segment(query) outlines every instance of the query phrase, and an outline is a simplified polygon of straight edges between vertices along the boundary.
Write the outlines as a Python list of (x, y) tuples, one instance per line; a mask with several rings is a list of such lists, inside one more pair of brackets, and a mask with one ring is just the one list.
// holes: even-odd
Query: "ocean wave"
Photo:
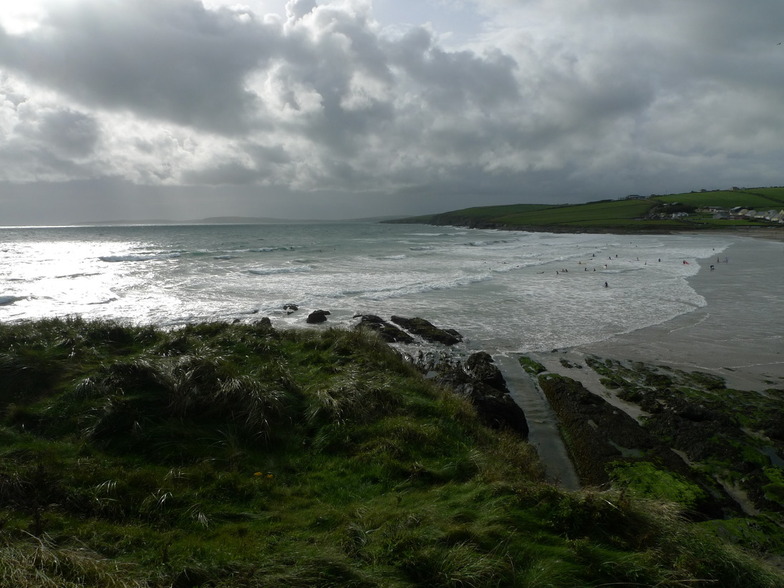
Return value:
[(247, 270), (249, 271), (247, 272), (255, 275), (265, 275), (284, 274), (293, 273), (310, 272), (313, 268), (310, 266), (285, 266), (283, 267), (255, 268)]
[(504, 239), (498, 239), (500, 240), (478, 241), (472, 241), (464, 244), (470, 247), (482, 247), (503, 244), (509, 243), (511, 241)]
[(258, 253), (265, 253), (281, 251), (293, 251), (295, 248), (292, 246), (274, 246), (272, 247), (268, 247), (256, 248), (248, 250), (249, 252)]
[(402, 254), (395, 254), (397, 255), (382, 256), (377, 259), (386, 260), (401, 260), (406, 259), (406, 255)]
[(93, 306), (110, 304), (111, 303), (118, 300), (118, 298), (114, 297), (108, 299), (100, 301), (87, 303), (89, 304), (87, 305)]
[(354, 289), (348, 289), (332, 295), (336, 298), (351, 297), (377, 301), (419, 294), (434, 291), (449, 290), (492, 279), (491, 274), (480, 274), (476, 275), (432, 281), (415, 282), (403, 285), (374, 288)]
[(133, 254), (109, 256), (101, 256), (98, 258), (102, 261), (110, 263), (127, 262), (133, 262), (148, 261), (170, 259), (179, 257), (180, 253), (160, 253), (158, 254)]
[(17, 301), (25, 299), (22, 297), (8, 295), (0, 296), (0, 306), (5, 306), (13, 304)]
[(68, 279), (94, 276), (101, 275), (99, 272), (89, 272), (91, 273), (81, 272), (83, 273), (68, 274), (55, 276), (55, 278), (60, 279)]
[(536, 260), (530, 260), (528, 261), (518, 261), (509, 263), (505, 262), (500, 265), (493, 267), (492, 271), (496, 273), (506, 273), (531, 267), (540, 266), (547, 262)]

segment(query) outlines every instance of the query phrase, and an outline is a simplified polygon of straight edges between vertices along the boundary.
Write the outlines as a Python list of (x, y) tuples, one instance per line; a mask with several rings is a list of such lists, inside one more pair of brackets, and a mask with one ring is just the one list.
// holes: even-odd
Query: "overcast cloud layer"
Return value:
[[(391, 0), (291, 0), (287, 3), (258, 1), (251, 7), (215, 0), (43, 0), (0, 16), (0, 224), (69, 222), (115, 218), (189, 218), (224, 215), (342, 218), (441, 211), (473, 205), (521, 202), (577, 202), (600, 198), (745, 185), (784, 185), (784, 3), (780, 0), (658, 0), (654, 3), (623, 0)], [(411, 15), (431, 15), (430, 22), (410, 22)]]

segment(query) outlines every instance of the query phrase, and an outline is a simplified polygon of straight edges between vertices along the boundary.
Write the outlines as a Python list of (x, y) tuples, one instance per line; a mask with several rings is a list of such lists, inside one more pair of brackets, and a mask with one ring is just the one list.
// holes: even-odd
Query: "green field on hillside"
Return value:
[(553, 225), (602, 223), (615, 224), (620, 221), (626, 221), (643, 217), (655, 203), (647, 200), (625, 200), (623, 201), (600, 202), (560, 207), (550, 207), (525, 213), (493, 217), (495, 221), (507, 224)]
[[(753, 188), (740, 190), (696, 192), (602, 201), (572, 205), (514, 205), (475, 207), (436, 214), (402, 219), (392, 222), (403, 222), (466, 226), (481, 228), (498, 228), (539, 230), (634, 231), (664, 232), (671, 231), (767, 226), (783, 226), (756, 219), (714, 219), (711, 214), (698, 213), (697, 209), (712, 206), (728, 209), (738, 207), (763, 211), (784, 209), (784, 188)], [(680, 218), (671, 218), (674, 212), (686, 212), (687, 216)]]
[(784, 208), (784, 188), (758, 188), (741, 191), (714, 191), (702, 193), (686, 193), (663, 196), (656, 196), (655, 200), (663, 202), (683, 202), (697, 207), (714, 206), (729, 208), (740, 206), (745, 208), (766, 209), (779, 209)]

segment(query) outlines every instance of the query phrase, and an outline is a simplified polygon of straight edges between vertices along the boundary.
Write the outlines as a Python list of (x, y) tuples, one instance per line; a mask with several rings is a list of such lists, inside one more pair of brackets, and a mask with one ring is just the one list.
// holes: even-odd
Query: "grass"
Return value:
[(535, 376), (546, 371), (547, 371), (544, 365), (529, 357), (525, 356), (519, 356), (518, 361), (525, 371), (530, 375)]
[(663, 202), (686, 202), (698, 207), (709, 206), (714, 206), (726, 208), (731, 208), (739, 206), (746, 208), (762, 210), (774, 209), (779, 210), (784, 207), (784, 188), (753, 188), (748, 190), (730, 191), (719, 190), (702, 193), (685, 193), (662, 196), (657, 196), (656, 200)]
[(4, 383), (0, 424), (0, 586), (38, 587), (47, 586), (584, 586), (629, 583), (677, 587), (707, 580), (723, 586), (778, 586), (783, 578), (751, 555), (741, 553), (698, 526), (684, 522), (670, 503), (642, 501), (614, 492), (564, 492), (544, 482), (535, 450), (508, 431), (494, 431), (481, 425), (471, 404), (428, 381), (372, 333), (328, 329), (284, 332), (259, 325), (208, 323), (170, 330), (68, 318), (0, 326), (0, 380)]

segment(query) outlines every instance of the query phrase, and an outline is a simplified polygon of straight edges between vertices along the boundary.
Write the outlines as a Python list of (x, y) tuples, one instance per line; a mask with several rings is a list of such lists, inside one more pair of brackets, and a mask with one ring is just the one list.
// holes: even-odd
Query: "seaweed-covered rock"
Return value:
[(437, 327), (428, 321), (418, 317), (408, 318), (392, 315), (391, 321), (410, 332), (415, 334), (432, 343), (440, 343), (446, 345), (453, 345), (462, 341), (462, 335), (453, 329), (444, 329)]
[[(586, 485), (602, 486), (611, 482), (607, 466), (624, 462), (648, 461), (680, 476), (702, 489), (705, 494), (694, 507), (695, 513), (708, 518), (720, 518), (727, 513), (737, 514), (737, 506), (709, 479), (698, 474), (680, 457), (648, 430), (627, 414), (585, 388), (581, 383), (566, 377), (548, 374), (539, 377), (539, 384), (557, 415), (561, 427), (565, 430), (570, 452), (581, 481)], [(689, 426), (695, 426), (695, 422), (689, 421)]]

